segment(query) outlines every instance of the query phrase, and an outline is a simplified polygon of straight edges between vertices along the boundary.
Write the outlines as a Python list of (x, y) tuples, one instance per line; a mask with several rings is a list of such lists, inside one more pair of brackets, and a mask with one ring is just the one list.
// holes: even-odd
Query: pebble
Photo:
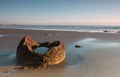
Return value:
[(79, 45), (75, 45), (76, 48), (80, 48), (84, 46)]

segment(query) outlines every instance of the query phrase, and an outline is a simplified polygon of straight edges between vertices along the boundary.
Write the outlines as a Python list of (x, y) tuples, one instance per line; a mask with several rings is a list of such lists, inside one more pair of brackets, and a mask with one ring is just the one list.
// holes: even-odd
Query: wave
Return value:
[(69, 25), (71, 26), (67, 25), (2, 25), (4, 26), (0, 26), (0, 28), (14, 29), (18, 29), (33, 30), (44, 30), (59, 31), (69, 31), (84, 32), (102, 32), (100, 33), (104, 32), (111, 33), (115, 33), (119, 31), (120, 31), (120, 26), (91, 26), (77, 25)]

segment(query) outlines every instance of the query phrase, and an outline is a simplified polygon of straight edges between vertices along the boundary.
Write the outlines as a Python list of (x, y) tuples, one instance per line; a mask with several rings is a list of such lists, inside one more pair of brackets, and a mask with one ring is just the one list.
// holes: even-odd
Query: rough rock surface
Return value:
[[(47, 66), (51, 65), (58, 64), (64, 60), (65, 58), (65, 49), (63, 44), (59, 41), (55, 41), (51, 43), (52, 42), (49, 42), (39, 43), (33, 40), (32, 39), (30, 36), (25, 36), (20, 42), (17, 48), (16, 57), (18, 62), (25, 65), (35, 65), (35, 66), (37, 65), (46, 67)], [(44, 54), (39, 53), (34, 51), (37, 47), (38, 48), (41, 47), (47, 47), (48, 49), (48, 51)]]

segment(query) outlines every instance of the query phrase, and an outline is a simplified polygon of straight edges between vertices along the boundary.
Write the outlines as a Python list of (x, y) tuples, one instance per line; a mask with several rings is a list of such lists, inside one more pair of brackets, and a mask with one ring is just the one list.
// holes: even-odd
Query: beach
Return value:
[[(13, 29), (8, 29), (0, 28), (0, 76), (2, 77), (6, 76), (7, 77), (34, 77), (32, 76), (39, 77), (83, 77), (119, 77), (120, 75), (119, 70), (120, 72), (120, 34), (118, 33), (111, 33), (101, 32), (103, 33), (96, 32), (92, 33), (90, 32), (86, 32), (66, 31), (62, 31), (42, 30), (33, 30)], [(33, 70), (23, 69), (15, 69), (20, 67), (16, 62), (16, 50), (18, 45), (20, 41), (25, 35), (30, 35), (33, 39), (34, 40), (38, 42), (44, 42), (48, 41), (53, 42), (51, 41), (59, 40), (65, 45), (66, 53), (66, 58), (64, 62), (54, 67), (55, 66), (49, 67), (51, 68), (42, 69), (36, 70), (38, 69)], [(80, 45), (83, 47), (79, 48), (76, 48), (75, 45)]]

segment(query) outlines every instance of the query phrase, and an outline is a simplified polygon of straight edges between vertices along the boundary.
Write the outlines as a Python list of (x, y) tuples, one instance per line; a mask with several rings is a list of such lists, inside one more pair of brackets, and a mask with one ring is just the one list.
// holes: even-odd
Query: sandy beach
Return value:
[[(85, 32), (65, 31), (58, 31), (38, 30), (32, 30), (12, 29), (2, 29), (1, 27), (0, 32), (0, 76), (3, 77), (34, 77), (32, 76), (39, 77), (119, 77), (120, 75), (119, 70), (120, 72), (120, 34), (118, 33), (95, 33)], [(16, 69), (16, 68), (20, 67), (16, 62), (16, 49), (20, 41), (25, 35), (30, 35), (35, 41), (40, 42), (51, 41), (59, 40), (63, 42), (65, 46), (66, 52), (66, 60), (62, 63), (54, 67), (54, 66), (47, 69), (33, 70), (24, 69), (20, 70)], [(80, 48), (75, 48), (75, 45), (81, 45), (84, 47)]]

